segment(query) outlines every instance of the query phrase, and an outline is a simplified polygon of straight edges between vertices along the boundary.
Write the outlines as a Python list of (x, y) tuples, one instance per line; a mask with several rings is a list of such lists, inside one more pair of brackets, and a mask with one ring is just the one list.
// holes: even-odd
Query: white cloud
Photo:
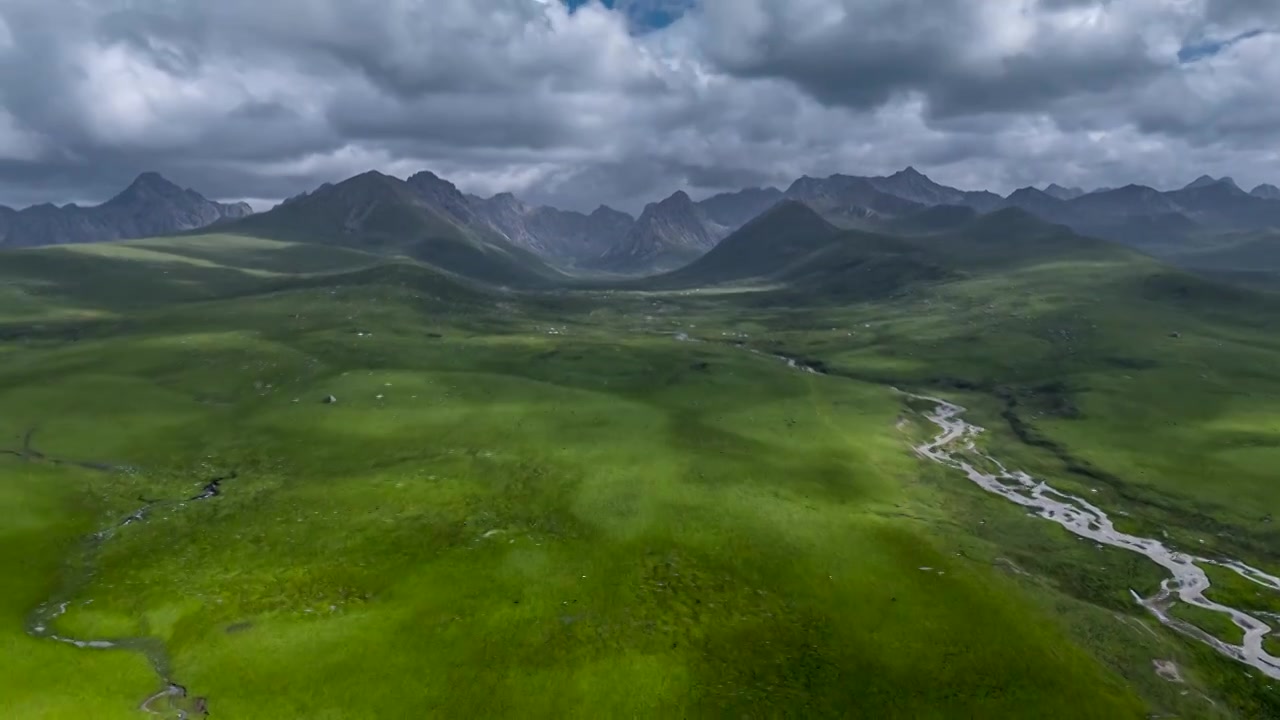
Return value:
[(783, 183), (800, 174), (889, 172), (910, 164), (952, 183), (1006, 190), (1036, 181), (1094, 185), (1138, 181), (1173, 184), (1210, 171), (1250, 182), (1273, 181), (1280, 120), (1272, 89), (1280, 85), (1280, 52), (1275, 34), (1254, 36), (1196, 63), (1178, 63), (1178, 50), (1193, 37), (1229, 37), (1279, 20), (1275, 4), (1204, 0), (706, 0), (666, 30), (636, 34), (624, 14), (656, 9), (635, 2), (616, 12), (594, 2), (570, 14), (560, 3), (523, 0), (224, 0), (214, 3), (137, 4), (123, 0), (6, 0), (0, 33), (0, 161), (0, 201), (19, 203), (62, 198), (27, 195), (33, 177), (71, 197), (104, 196), (139, 170), (156, 169), (216, 196), (282, 197), (374, 167), (400, 176), (430, 168), (479, 193), (511, 189), (534, 199), (587, 208), (603, 201), (633, 207), (682, 187), (702, 192), (764, 182)]
[(13, 35), (2, 11), (0, 13), (0, 54), (12, 48), (14, 43)]

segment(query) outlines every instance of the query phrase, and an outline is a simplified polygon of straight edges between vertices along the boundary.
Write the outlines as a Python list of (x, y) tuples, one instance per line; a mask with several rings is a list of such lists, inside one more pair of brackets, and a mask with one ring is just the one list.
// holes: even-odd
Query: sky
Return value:
[(403, 177), (425, 168), (481, 196), (510, 191), (531, 202), (587, 211), (602, 203), (631, 210), (682, 189), (697, 197), (754, 185), (786, 185), (801, 175), (890, 173), (909, 165), (956, 187), (1006, 192), (1029, 184), (1180, 186), (1203, 174), (1232, 176), (1244, 188), (1280, 180), (1280, 3), (1273, 0), (609, 0), (77, 0), (0, 0), (0, 204), (93, 203), (111, 196), (142, 171), (157, 171), (212, 198), (249, 201), (260, 208), (294, 194), (371, 169)]

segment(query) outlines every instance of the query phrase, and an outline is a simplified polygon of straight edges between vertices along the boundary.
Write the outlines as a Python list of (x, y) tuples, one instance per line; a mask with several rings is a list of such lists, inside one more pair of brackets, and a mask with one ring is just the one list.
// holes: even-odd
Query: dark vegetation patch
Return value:
[(1160, 362), (1146, 358), (1114, 356), (1102, 358), (1102, 362), (1117, 369), (1138, 371), (1154, 369), (1160, 367)]

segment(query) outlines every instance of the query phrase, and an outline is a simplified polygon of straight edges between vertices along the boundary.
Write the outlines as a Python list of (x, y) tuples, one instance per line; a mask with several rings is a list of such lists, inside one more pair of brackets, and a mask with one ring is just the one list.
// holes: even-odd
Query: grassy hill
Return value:
[(323, 247), (220, 234), (174, 238), (159, 238), (109, 243), (69, 245), (5, 252), (0, 267), (0, 322), (81, 317), (99, 317), (154, 307), (158, 303), (186, 302), (212, 299), (265, 288), (290, 276), (330, 273), (370, 266), (384, 261), (379, 256), (339, 247)]
[(808, 206), (796, 201), (785, 201), (730, 236), (705, 255), (680, 270), (646, 279), (640, 286), (652, 289), (691, 289), (718, 285), (767, 287), (772, 294), (800, 294), (837, 300), (877, 297), (899, 291), (915, 282), (941, 279), (947, 271), (935, 265), (909, 241), (895, 236), (836, 228)]
[(1213, 277), (1219, 277), (1234, 282), (1280, 289), (1280, 231), (1266, 230), (1196, 236), (1162, 249), (1160, 255), (1173, 264)]
[[(1278, 571), (1275, 468), (1280, 458), (1280, 309), (1270, 297), (1200, 279), (1139, 255), (1002, 212), (905, 235), (843, 232), (785, 205), (662, 282), (594, 290), (506, 291), (418, 261), (350, 249), (353, 243), (200, 237), (1, 254), (0, 361), (0, 571), (9, 582), (0, 601), (0, 716), (135, 718), (142, 700), (164, 688), (152, 665), (190, 691), (183, 710), (198, 718), (197, 696), (213, 717), (824, 717), (1251, 718), (1280, 716), (1279, 691), (1201, 644), (1160, 626), (1128, 593), (1153, 593), (1164, 575), (1140, 556), (1093, 546), (911, 453), (928, 428), (892, 386), (932, 392), (969, 404), (994, 455), (1105, 508), (1127, 530)], [(103, 653), (29, 634), (33, 609), (67, 602), (52, 628), (68, 639), (131, 639), (128, 648)], [(1274, 593), (1214, 578), (1220, 600), (1280, 613)], [(831, 374), (799, 373), (769, 354), (801, 358)], [(1155, 673), (1155, 660), (1181, 669), (1177, 684)], [(193, 501), (217, 477), (219, 495)]]
[(1094, 261), (1139, 261), (1140, 256), (1114, 243), (1080, 236), (1063, 226), (1047, 223), (1024, 211), (1012, 208), (982, 215), (960, 209), (936, 208), (887, 224), (886, 230), (899, 229), (899, 234), (838, 229), (801, 202), (786, 201), (727, 238), (707, 254), (679, 270), (647, 279), (642, 286), (654, 289), (685, 289), (727, 284), (767, 286), (790, 295), (837, 300), (882, 298), (915, 286), (968, 275), (1006, 272), (1013, 268), (1055, 260)]
[(695, 286), (774, 276), (782, 268), (800, 260), (836, 241), (842, 232), (799, 201), (786, 200), (776, 205), (734, 233), (708, 252), (682, 268), (667, 274), (658, 282), (662, 284)]
[(1067, 227), (1046, 222), (1023, 210), (1010, 208), (979, 216), (945, 231), (912, 238), (913, 244), (938, 262), (971, 272), (984, 273), (1000, 272), (1023, 266), (1057, 260), (1098, 261), (1136, 259), (1137, 254), (1113, 242), (1079, 235)]

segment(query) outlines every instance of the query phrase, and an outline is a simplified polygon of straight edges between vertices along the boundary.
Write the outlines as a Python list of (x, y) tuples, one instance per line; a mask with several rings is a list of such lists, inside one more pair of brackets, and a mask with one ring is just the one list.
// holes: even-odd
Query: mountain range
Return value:
[(171, 234), (205, 227), (223, 221), (248, 217), (253, 209), (246, 203), (224, 204), (210, 201), (194, 190), (185, 189), (154, 173), (142, 173), (123, 191), (103, 204), (90, 207), (44, 204), (20, 210), (0, 206), (0, 245), (27, 246), (93, 242)]
[(914, 217), (928, 222), (900, 223), (877, 230), (843, 228), (829, 221), (805, 202), (786, 198), (727, 237), (701, 257), (676, 270), (640, 279), (640, 287), (664, 290), (689, 290), (716, 286), (768, 288), (771, 292), (846, 301), (888, 297), (922, 284), (1005, 271), (1055, 260), (1127, 262), (1140, 254), (1109, 241), (1080, 235), (1065, 226), (1049, 223), (1019, 208), (1004, 208), (985, 213), (955, 206), (935, 206)]
[(406, 255), (448, 271), (497, 284), (529, 285), (561, 275), (532, 248), (510, 238), (491, 224), (489, 218), (452, 184), (429, 172), (421, 172), (403, 180), (371, 170), (336, 184), (325, 184), (315, 190), (290, 199), (268, 211), (221, 225), (221, 231), (281, 240), (336, 245), (387, 254)]
[(21, 246), (98, 241), (178, 233), (216, 225), (228, 231), (276, 238), (356, 246), (365, 249), (411, 255), (448, 269), (476, 271), (492, 281), (513, 282), (557, 275), (562, 267), (625, 274), (649, 274), (678, 269), (711, 252), (723, 239), (784, 202), (804, 204), (831, 226), (847, 230), (927, 232), (966, 217), (956, 213), (988, 214), (1014, 208), (1082, 234), (1112, 240), (1161, 257), (1201, 257), (1205, 238), (1254, 233), (1270, 242), (1280, 224), (1280, 187), (1263, 184), (1246, 193), (1229, 177), (1202, 176), (1178, 190), (1164, 191), (1137, 184), (1091, 191), (1057, 185), (1021, 188), (1004, 197), (988, 191), (969, 191), (943, 185), (910, 167), (889, 176), (864, 177), (839, 174), (824, 178), (800, 177), (784, 190), (773, 187), (748, 188), (695, 201), (683, 190), (646, 206), (638, 218), (603, 205), (589, 214), (526, 203), (508, 192), (486, 198), (465, 194), (450, 182), (426, 171), (402, 180), (372, 171), (292, 198), (256, 216), (246, 204), (228, 205), (212, 202), (153, 173), (144, 173), (119, 195), (96, 207), (42, 205), (19, 211), (0, 207), (0, 245)]

